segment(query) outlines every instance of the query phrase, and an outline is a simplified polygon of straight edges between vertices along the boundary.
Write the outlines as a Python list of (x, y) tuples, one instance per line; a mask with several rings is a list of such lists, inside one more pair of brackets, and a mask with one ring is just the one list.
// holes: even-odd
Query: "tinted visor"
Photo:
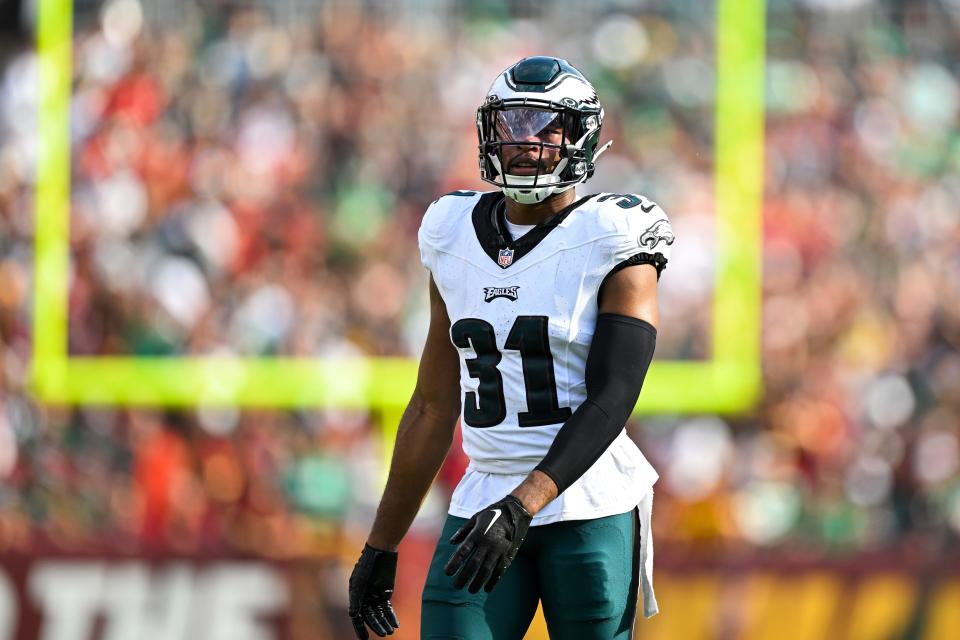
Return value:
[(542, 142), (553, 144), (562, 144), (564, 136), (569, 134), (564, 127), (565, 118), (563, 113), (525, 108), (518, 108), (498, 111), (495, 116), (495, 124), (496, 138), (502, 142), (518, 142), (527, 141), (535, 138)]

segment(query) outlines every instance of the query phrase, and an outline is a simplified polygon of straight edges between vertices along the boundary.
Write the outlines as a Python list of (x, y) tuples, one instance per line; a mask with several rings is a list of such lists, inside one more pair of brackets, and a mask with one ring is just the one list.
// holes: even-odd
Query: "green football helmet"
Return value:
[(477, 110), (480, 173), (483, 180), (500, 188), (507, 197), (524, 204), (538, 203), (593, 176), (597, 159), (613, 142), (598, 147), (604, 112), (594, 88), (580, 72), (563, 59), (538, 56), (523, 59), (500, 74), (489, 89), (484, 102)]

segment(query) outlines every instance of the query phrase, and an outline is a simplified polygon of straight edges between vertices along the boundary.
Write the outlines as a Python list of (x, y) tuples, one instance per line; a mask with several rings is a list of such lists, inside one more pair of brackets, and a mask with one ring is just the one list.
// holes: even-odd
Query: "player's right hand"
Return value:
[(349, 614), (358, 638), (364, 640), (369, 638), (366, 626), (370, 627), (376, 635), (382, 637), (392, 634), (400, 626), (390, 600), (394, 589), (398, 553), (394, 552), (384, 551), (366, 545), (352, 572), (349, 582)]

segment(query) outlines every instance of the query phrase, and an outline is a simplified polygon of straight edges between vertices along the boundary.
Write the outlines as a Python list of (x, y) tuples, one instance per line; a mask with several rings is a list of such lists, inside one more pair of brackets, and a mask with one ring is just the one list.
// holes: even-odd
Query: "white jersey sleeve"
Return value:
[(627, 266), (641, 264), (651, 264), (656, 267), (658, 278), (669, 261), (671, 249), (675, 239), (668, 217), (661, 207), (643, 196), (632, 194), (606, 194), (599, 197), (601, 223), (608, 227), (611, 233), (605, 240), (606, 255), (611, 274)]
[(454, 229), (461, 223), (463, 218), (469, 218), (474, 207), (481, 194), (473, 191), (455, 191), (439, 198), (429, 205), (422, 219), (418, 234), (418, 240), (421, 262), (431, 273), (435, 273), (437, 262), (437, 256), (441, 253), (453, 251), (452, 244), (456, 236)]

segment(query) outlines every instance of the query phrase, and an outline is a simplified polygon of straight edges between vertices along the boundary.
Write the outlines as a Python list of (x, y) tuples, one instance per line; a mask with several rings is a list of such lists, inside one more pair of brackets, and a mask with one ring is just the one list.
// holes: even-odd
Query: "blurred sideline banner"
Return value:
[(261, 638), (289, 638), (291, 601), (288, 569), (261, 561), (200, 558), (165, 558), (49, 557), (2, 557), (0, 580), (0, 639), (73, 640), (100, 638), (105, 640), (138, 639), (147, 640)]
[[(255, 559), (166, 556), (139, 558), (115, 556), (62, 556), (0, 555), (0, 640), (165, 640), (310, 639), (344, 638), (350, 630), (341, 593), (325, 589), (323, 576), (334, 566), (316, 559), (279, 562)], [(755, 561), (719, 568), (675, 564), (665, 558), (656, 578), (662, 613), (651, 620), (637, 620), (638, 635), (647, 640), (684, 639), (788, 640), (912, 638), (934, 640), (960, 637), (960, 573), (955, 566), (925, 573), (887, 558), (879, 563), (863, 557), (855, 561), (772, 567)], [(407, 588), (421, 577), (406, 575), (408, 608), (402, 611), (398, 640), (418, 637), (414, 589)], [(526, 638), (547, 640), (545, 625), (539, 617)]]
[[(415, 359), (324, 361), (311, 359), (70, 357), (67, 349), (70, 246), (70, 122), (73, 28), (72, 0), (38, 0), (38, 48), (40, 63), (40, 103), (36, 194), (35, 275), (31, 387), (41, 401), (64, 404), (155, 406), (245, 406), (298, 407), (310, 406), (369, 407), (390, 411), (406, 405), (417, 375)], [(741, 412), (753, 407), (760, 394), (760, 271), (763, 171), (765, 3), (761, 0), (717, 0), (717, 72), (714, 149), (717, 262), (714, 285), (711, 360), (701, 361), (655, 361), (636, 409), (642, 413)]]
[(656, 578), (657, 594), (662, 613), (650, 620), (638, 621), (639, 636), (647, 640), (685, 639), (790, 640), (839, 639), (858, 640), (886, 640), (895, 638), (933, 640), (960, 638), (960, 572), (955, 565), (949, 572), (945, 567), (923, 571), (890, 560), (888, 556), (878, 562), (863, 556), (852, 561), (772, 568), (767, 563), (747, 562), (736, 568), (705, 570), (692, 567), (660, 570)]

